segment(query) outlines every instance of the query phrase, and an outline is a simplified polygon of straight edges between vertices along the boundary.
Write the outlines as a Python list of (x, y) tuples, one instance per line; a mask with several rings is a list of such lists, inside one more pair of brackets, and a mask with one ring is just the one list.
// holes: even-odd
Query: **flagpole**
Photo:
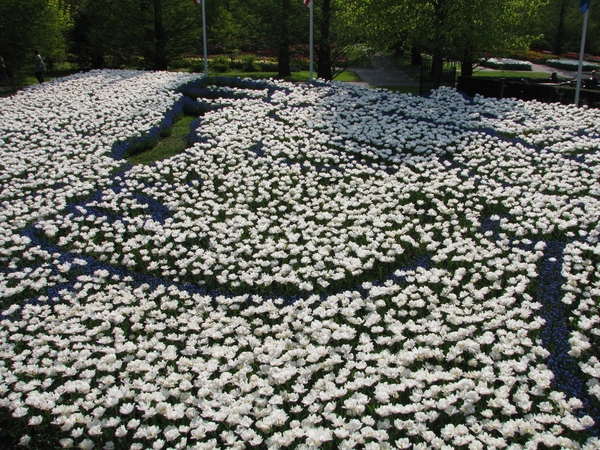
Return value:
[(207, 0), (201, 0), (202, 6), (202, 16), (203, 36), (204, 58), (204, 68), (205, 76), (208, 77), (208, 57), (207, 46), (206, 29), (205, 6), (205, 1)]
[(589, 3), (584, 14), (583, 28), (580, 49), (578, 72), (576, 86), (576, 90), (574, 104), (579, 107), (579, 101), (581, 85), (582, 78), (583, 64), (584, 52), (586, 36), (587, 29), (589, 8)]
[(309, 80), (312, 81), (313, 79), (313, 8), (314, 0), (311, 0), (309, 5), (310, 11), (310, 30), (309, 47), (310, 45), (309, 52), (309, 67), (310, 75)]

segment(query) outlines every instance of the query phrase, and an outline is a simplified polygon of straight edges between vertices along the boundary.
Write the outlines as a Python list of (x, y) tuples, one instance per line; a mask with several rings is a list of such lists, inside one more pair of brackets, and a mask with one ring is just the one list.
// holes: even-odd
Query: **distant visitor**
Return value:
[(35, 76), (41, 85), (44, 81), (44, 71), (46, 70), (44, 62), (38, 50), (34, 50), (35, 56), (34, 60), (35, 70)]

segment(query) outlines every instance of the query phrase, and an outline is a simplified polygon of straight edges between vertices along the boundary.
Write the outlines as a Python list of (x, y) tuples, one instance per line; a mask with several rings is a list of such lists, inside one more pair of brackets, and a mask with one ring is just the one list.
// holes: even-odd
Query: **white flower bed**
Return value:
[(575, 242), (568, 246), (565, 252), (565, 262), (563, 273), (566, 279), (562, 289), (566, 292), (561, 300), (574, 309), (574, 314), (570, 319), (574, 331), (570, 340), (571, 347), (570, 354), (581, 360), (579, 364), (581, 368), (589, 377), (587, 384), (589, 394), (600, 399), (600, 362), (597, 350), (600, 346), (600, 333), (598, 309), (598, 298), (600, 294), (600, 268), (596, 260), (600, 252), (600, 247), (598, 243), (592, 244), (585, 242)]
[[(195, 79), (193, 75), (102, 70), (47, 84), (0, 101), (0, 268), (0, 304), (4, 312), (0, 330), (0, 407), (23, 436), (21, 444), (37, 444), (42, 437), (66, 448), (244, 448), (252, 444), (270, 447), (399, 448), (535, 448), (537, 443), (564, 448), (598, 448), (598, 439), (589, 433), (599, 415), (598, 323), (600, 182), (598, 173), (599, 111), (557, 105), (477, 98), (472, 102), (445, 88), (423, 98), (334, 83), (314, 86), (267, 82), (234, 88), (210, 87), (213, 110), (204, 115), (196, 132), (201, 140), (182, 154), (151, 166), (126, 167), (110, 155), (115, 143), (151, 131), (180, 97), (173, 89)], [(571, 319), (567, 328), (554, 316), (563, 314)]]
[(532, 71), (532, 64), (527, 61), (518, 60), (507, 58), (490, 58), (483, 61), (482, 64), (485, 67), (496, 69), (506, 70), (527, 71)]
[[(579, 66), (579, 60), (557, 59), (547, 60), (546, 63), (548, 65), (554, 67), (573, 71), (577, 71)], [(587, 71), (596, 70), (600, 67), (597, 64), (584, 61), (583, 64), (583, 70)]]

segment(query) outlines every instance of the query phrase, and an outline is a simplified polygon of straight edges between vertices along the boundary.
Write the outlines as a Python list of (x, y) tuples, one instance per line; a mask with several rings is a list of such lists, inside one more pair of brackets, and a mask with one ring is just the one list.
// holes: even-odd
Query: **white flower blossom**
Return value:
[[(339, 83), (295, 84), (278, 81), (221, 81), (196, 92), (203, 107), (195, 143), (180, 154), (151, 165), (127, 166), (110, 152), (120, 143), (155, 132), (169, 110), (184, 100), (177, 87), (203, 81), (195, 74), (106, 70), (74, 75), (0, 100), (0, 299), (3, 303), (0, 325), (0, 406), (16, 424), (32, 426), (30, 433), (52, 433), (63, 448), (209, 448), (258, 446), (304, 448), (326, 446), (341, 448), (535, 448), (539, 445), (596, 449), (598, 440), (584, 431), (595, 424), (586, 403), (561, 389), (561, 373), (547, 362), (561, 356), (580, 368), (581, 395), (600, 396), (600, 363), (597, 358), (600, 233), (598, 223), (600, 114), (596, 109), (476, 97), (472, 100), (444, 87), (423, 98)], [(548, 308), (558, 308), (568, 327), (563, 355), (541, 338), (553, 325)], [(560, 308), (539, 293), (552, 286)]]

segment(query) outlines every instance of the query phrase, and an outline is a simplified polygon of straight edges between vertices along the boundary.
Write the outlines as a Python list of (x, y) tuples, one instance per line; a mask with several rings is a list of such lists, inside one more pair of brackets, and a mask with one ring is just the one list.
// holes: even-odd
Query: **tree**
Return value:
[(68, 24), (67, 16), (57, 0), (1, 0), (0, 5), (0, 53), (13, 72), (20, 72), (33, 65), (33, 53), (36, 48), (41, 52), (46, 61), (63, 59), (65, 55), (65, 43), (62, 32)]
[(349, 2), (342, 0), (313, 0), (315, 57), (317, 69), (317, 77), (326, 80), (332, 80), (336, 75), (357, 62), (356, 53), (352, 51), (361, 43), (362, 35), (358, 30), (348, 19), (347, 10)]
[(316, 41), (317, 71), (317, 78), (328, 80), (333, 80), (333, 70), (331, 58), (331, 33), (333, 9), (332, 0), (320, 0), (320, 13), (317, 19), (317, 26), (318, 32)]
[(278, 76), (283, 77), (291, 75), (291, 70), (290, 63), (291, 65), (290, 45), (291, 41), (290, 28), (291, 5), (289, 0), (281, 0), (279, 12), (280, 12), (280, 18), (279, 22), (280, 26), (278, 44)]
[(450, 58), (460, 61), (462, 74), (466, 76), (472, 75), (473, 69), (481, 56), (486, 54), (499, 55), (510, 49), (527, 49), (537, 36), (530, 31), (534, 26), (536, 13), (545, 0), (506, 0), (500, 1), (475, 0), (464, 2), (459, 14), (454, 18), (455, 27), (452, 32), (447, 53)]
[[(253, 1), (247, 0), (210, 0), (205, 3), (206, 13), (207, 35), (209, 50), (233, 53), (254, 45), (258, 38), (257, 34), (258, 30), (256, 26), (259, 15), (258, 11), (263, 7), (264, 0)], [(202, 44), (202, 37), (199, 36), (198, 45)], [(201, 6), (196, 9), (201, 12)], [(197, 19), (201, 21), (201, 15)]]
[(362, 29), (367, 43), (377, 48), (383, 49), (390, 48), (390, 44), (398, 43), (407, 50), (415, 48), (430, 54), (433, 60), (433, 75), (441, 73), (444, 59), (460, 60), (463, 73), (470, 73), (479, 55), (513, 47), (524, 47), (535, 38), (526, 31), (531, 29), (535, 13), (546, 0), (364, 0), (354, 4), (348, 14), (356, 27)]
[(565, 28), (565, 21), (567, 14), (568, 6), (575, 6), (573, 0), (559, 0), (557, 3), (556, 32), (553, 40), (554, 42), (553, 50), (554, 54), (559, 55), (562, 53), (564, 43), (566, 39)]
[[(567, 53), (578, 53), (580, 49), (583, 20), (583, 14), (579, 13), (579, 0), (550, 0), (540, 11), (536, 28), (540, 37), (535, 41), (534, 45), (550, 51), (556, 55)], [(600, 29), (600, 5), (592, 3), (589, 12), (589, 19), (586, 40), (586, 53), (600, 55), (600, 37), (598, 33)]]
[(238, 29), (243, 31), (244, 38), (239, 48), (248, 51), (268, 51), (277, 56), (278, 68), (278, 76), (283, 77), (290, 75), (293, 56), (293, 49), (306, 41), (308, 23), (304, 21), (303, 9), (306, 9), (299, 0), (238, 0), (239, 12), (235, 15), (239, 20), (237, 24)]
[(96, 0), (84, 0), (73, 11), (74, 25), (70, 34), (71, 50), (80, 65), (97, 68), (126, 66), (133, 67), (138, 66), (158, 70), (165, 70), (171, 60), (185, 53), (195, 53), (201, 41), (201, 11), (189, 0), (104, 0), (100, 2)]
[(144, 22), (144, 12), (140, 10), (137, 0), (105, 0), (101, 2), (90, 0), (85, 0), (73, 7), (72, 12), (74, 24), (69, 33), (69, 40), (70, 50), (79, 66), (97, 68), (129, 66), (136, 66), (136, 58), (139, 58), (142, 52), (142, 43), (146, 37), (143, 30)]
[[(290, 67), (295, 55), (307, 59), (309, 52), (309, 11), (300, 0), (233, 0), (237, 8), (244, 8), (244, 14), (236, 13), (240, 20), (237, 25), (246, 32), (246, 36), (251, 36), (255, 47), (273, 51), (278, 57), (278, 75), (282, 77), (290, 74)], [(329, 80), (350, 63), (347, 59), (348, 51), (358, 40), (354, 28), (347, 24), (341, 12), (344, 2), (340, 0), (313, 0), (315, 57), (318, 77)]]

